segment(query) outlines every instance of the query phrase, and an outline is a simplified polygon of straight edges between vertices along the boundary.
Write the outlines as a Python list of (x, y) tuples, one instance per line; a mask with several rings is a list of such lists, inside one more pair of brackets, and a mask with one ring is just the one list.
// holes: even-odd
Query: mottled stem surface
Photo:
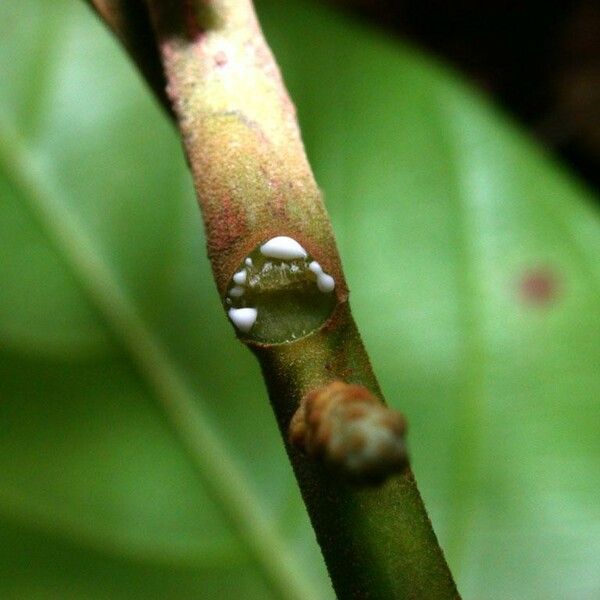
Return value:
[(337, 381), (361, 385), (382, 400), (381, 392), (350, 312), (347, 289), (331, 226), (302, 145), (295, 113), (274, 58), (263, 37), (251, 2), (244, 0), (147, 0), (170, 100), (179, 125), (205, 223), (209, 254), (219, 294), (223, 300), (233, 273), (255, 246), (273, 237), (283, 235), (295, 238), (335, 281), (336, 306), (330, 318), (318, 331), (291, 343), (269, 344), (246, 341), (260, 362), (276, 417), (335, 589), (340, 598), (457, 598), (458, 594), (409, 468), (378, 486), (355, 486), (288, 443), (289, 424), (302, 399), (315, 389)]

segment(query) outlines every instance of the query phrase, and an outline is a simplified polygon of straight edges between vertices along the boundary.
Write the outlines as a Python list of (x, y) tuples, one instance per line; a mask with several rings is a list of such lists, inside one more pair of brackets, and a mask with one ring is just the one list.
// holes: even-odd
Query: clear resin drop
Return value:
[(334, 278), (323, 271), (319, 264), (313, 260), (298, 242), (286, 236), (277, 236), (259, 245), (240, 265), (233, 276), (228, 287), (225, 304), (229, 317), (242, 337), (260, 342), (271, 343), (290, 342), (305, 336), (316, 330), (330, 317), (336, 303)]

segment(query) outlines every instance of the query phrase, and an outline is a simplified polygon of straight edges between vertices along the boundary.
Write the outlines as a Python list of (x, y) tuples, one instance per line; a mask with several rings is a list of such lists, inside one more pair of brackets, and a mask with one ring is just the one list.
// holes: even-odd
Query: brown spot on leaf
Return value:
[(558, 279), (556, 273), (550, 269), (538, 267), (529, 270), (524, 273), (521, 279), (519, 287), (521, 297), (528, 303), (541, 305), (546, 304), (555, 299), (558, 293)]

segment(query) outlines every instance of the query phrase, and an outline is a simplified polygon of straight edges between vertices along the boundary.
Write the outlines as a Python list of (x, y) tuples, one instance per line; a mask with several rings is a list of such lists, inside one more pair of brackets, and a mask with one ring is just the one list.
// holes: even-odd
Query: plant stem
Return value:
[(274, 59), (264, 39), (250, 0), (146, 0), (154, 27), (170, 97), (184, 143), (206, 227), (209, 254), (219, 294), (224, 298), (233, 273), (255, 246), (275, 236), (292, 236), (334, 277), (337, 303), (332, 316), (319, 330), (295, 342), (276, 344), (247, 342), (259, 360), (289, 456), (336, 591), (341, 598), (455, 598), (459, 596), (436, 539), (412, 475), (408, 469), (377, 487), (355, 487), (288, 445), (288, 428), (293, 414), (306, 393), (337, 380), (364, 386), (381, 399), (381, 393), (349, 309), (348, 292), (330, 223), (304, 151), (292, 105)]
[[(429, 520), (410, 470), (390, 479), (379, 487), (358, 487), (332, 475), (320, 464), (310, 460), (288, 445), (287, 449), (336, 591), (340, 598), (457, 598), (458, 594)], [(336, 331), (321, 331), (295, 343), (268, 348), (255, 348), (281, 430), (285, 431), (299, 401), (312, 387), (343, 377), (349, 382), (364, 385), (380, 396), (380, 391), (347, 304)]]

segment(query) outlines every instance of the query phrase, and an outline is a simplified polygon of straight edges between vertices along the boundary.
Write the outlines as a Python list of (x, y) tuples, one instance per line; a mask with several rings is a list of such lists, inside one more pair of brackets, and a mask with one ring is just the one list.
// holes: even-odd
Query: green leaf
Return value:
[[(236, 341), (219, 304), (205, 256), (201, 223), (176, 135), (117, 46), (81, 2), (24, 0), (17, 11), (0, 4), (0, 283), (0, 596), (8, 598), (261, 598), (278, 595), (287, 580), (297, 596), (327, 598), (333, 596), (253, 359)], [(331, 212), (351, 288), (353, 308), (389, 401), (408, 415), (414, 468), (438, 534), (465, 598), (593, 597), (600, 586), (600, 510), (598, 506), (600, 435), (600, 222), (586, 191), (446, 69), (413, 52), (315, 6), (271, 1), (260, 3), (262, 20), (297, 105), (308, 151)]]

